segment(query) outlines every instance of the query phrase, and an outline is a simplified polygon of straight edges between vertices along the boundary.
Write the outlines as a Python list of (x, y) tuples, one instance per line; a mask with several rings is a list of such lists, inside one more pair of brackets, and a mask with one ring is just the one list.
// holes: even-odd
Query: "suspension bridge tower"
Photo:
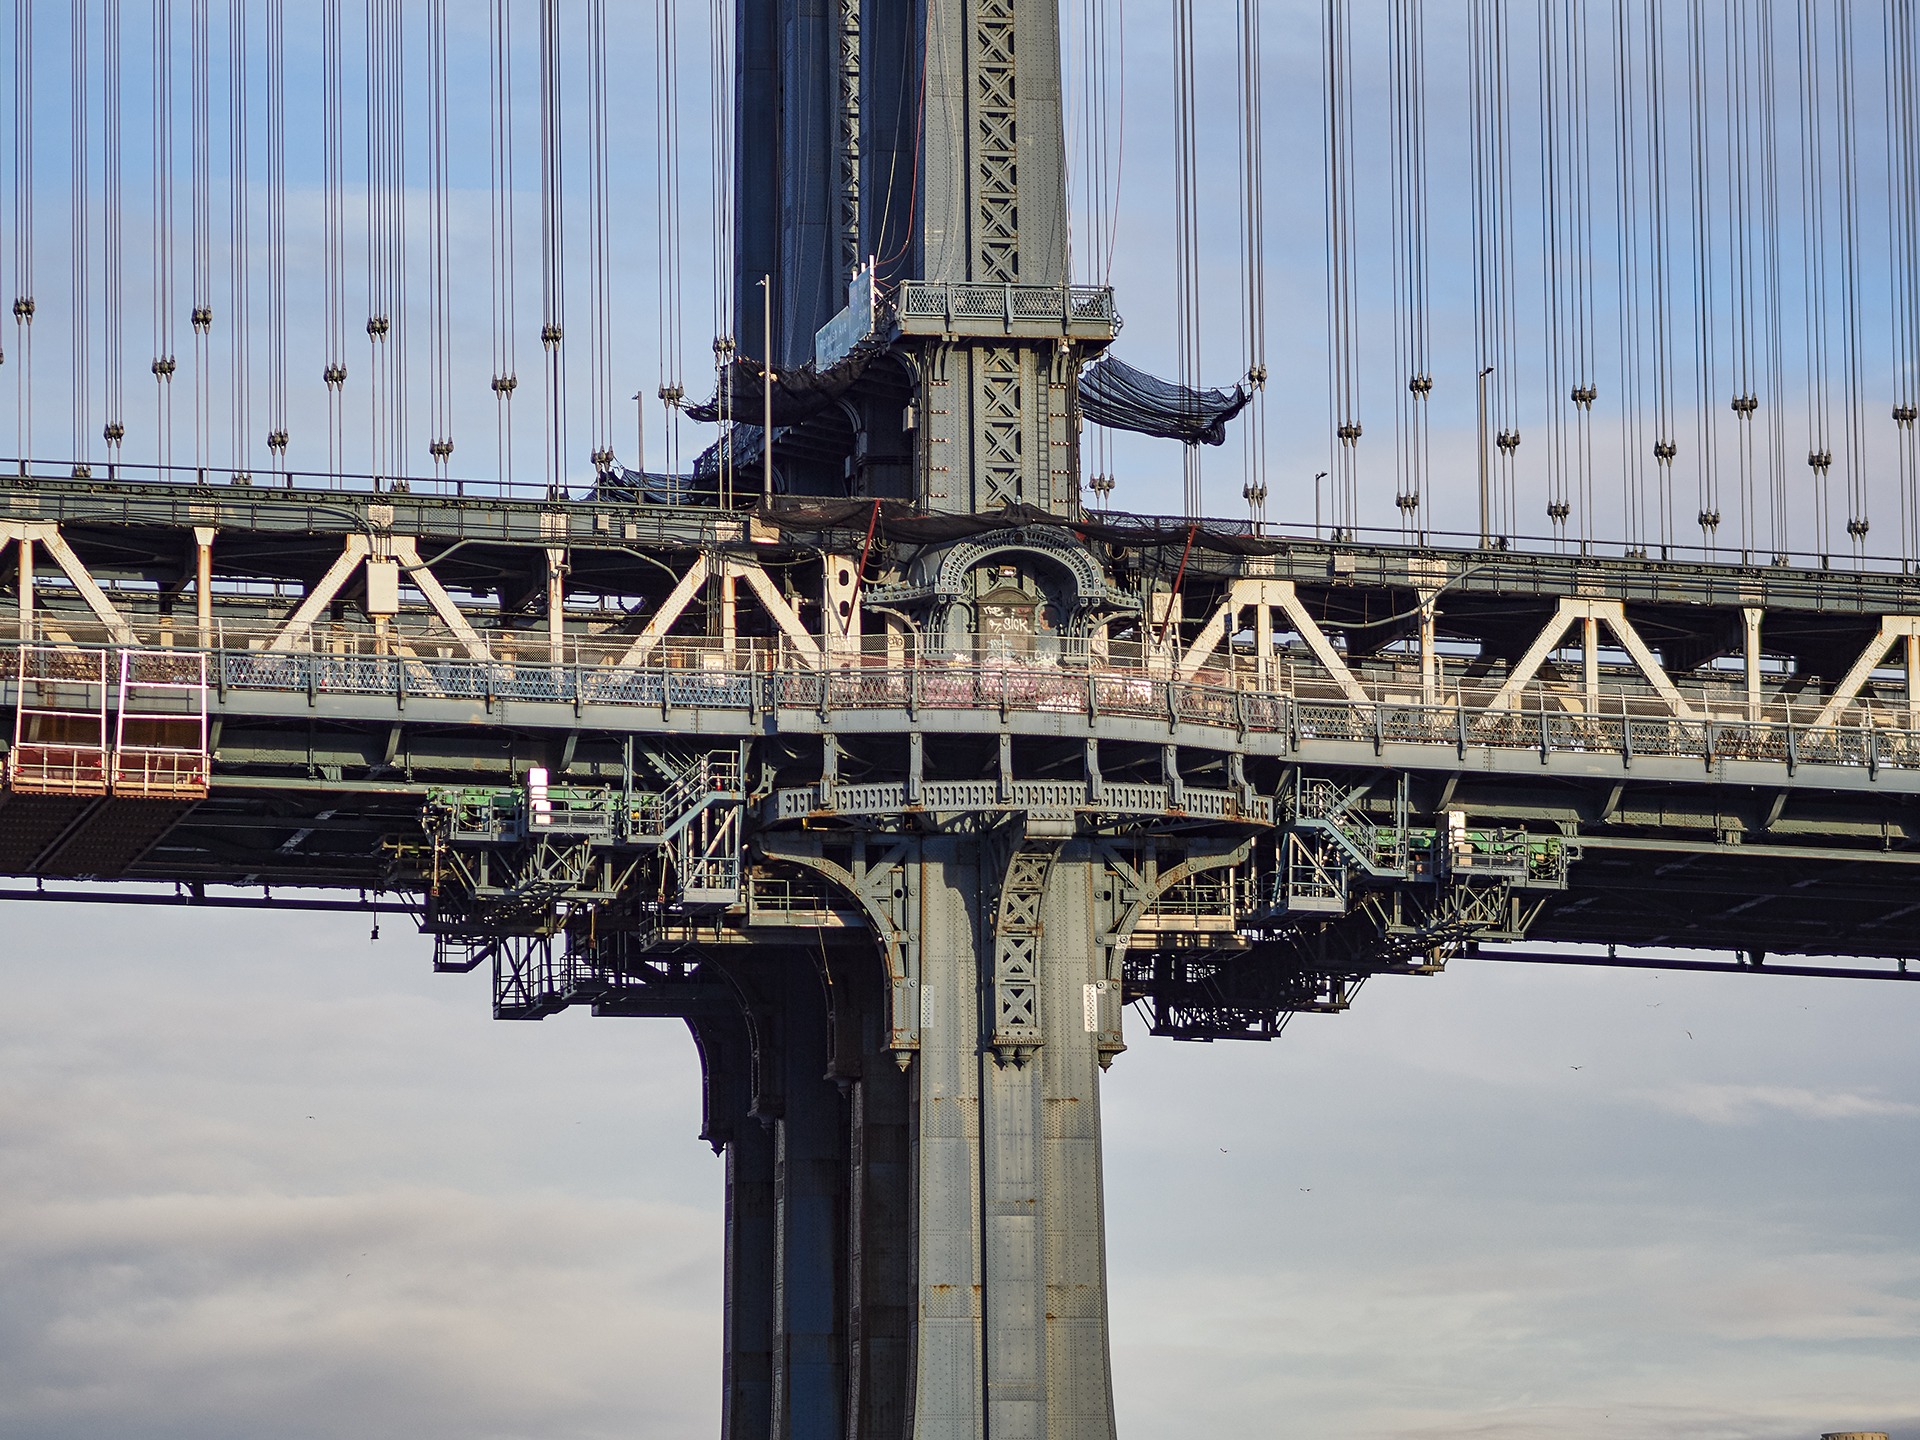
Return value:
[[(550, 447), (542, 484), (468, 481), (449, 475), (450, 284), (435, 283), (433, 475), (396, 474), (404, 416), (373, 380), (374, 474), (346, 473), (339, 179), (330, 174), (326, 472), (298, 473), (284, 424), (286, 235), (273, 242), (271, 465), (215, 465), (201, 424), (191, 468), (168, 459), (169, 319), (155, 329), (159, 464), (127, 462), (113, 347), (106, 463), (34, 456), (26, 423), (0, 486), (0, 876), (0, 899), (98, 898), (79, 878), (141, 903), (406, 912), (432, 937), (436, 970), (490, 972), (495, 1015), (534, 1021), (568, 1009), (684, 1020), (704, 1066), (703, 1136), (726, 1158), (724, 1440), (1110, 1440), (1114, 1432), (1102, 1184), (1101, 1078), (1135, 1026), (1172, 1038), (1272, 1040), (1295, 1013), (1342, 1011), (1371, 976), (1433, 974), (1482, 946), (1540, 940), (1591, 948), (1500, 957), (1626, 967), (1636, 945), (1728, 952), (1691, 968), (1914, 980), (1913, 866), (1920, 861), (1920, 588), (1911, 559), (1852, 567), (1665, 546), (1418, 544), (1407, 490), (1398, 541), (1092, 513), (1081, 504), (1081, 409), (1107, 403), (1083, 375), (1119, 327), (1111, 290), (1070, 283), (1058, 0), (928, 0), (917, 6), (736, 0), (732, 355), (699, 418), (725, 427), (689, 476), (618, 467), (602, 427), (587, 475), (564, 463), (561, 315), (541, 297)], [(561, 174), (557, 8), (541, 6), (542, 176)], [(609, 418), (605, 225), (596, 223), (596, 425)], [(370, 127), (399, 156), (400, 66), (369, 76)], [(411, 322), (370, 293), (369, 350), (391, 357)], [(604, 182), (606, 48), (592, 44), (595, 172)], [(18, 265), (17, 334), (57, 323)], [(498, 347), (490, 389), (510, 437), (512, 346)], [(1779, 965), (1781, 955), (1897, 959), (1902, 969)], [(556, 191), (543, 196), (543, 266), (563, 255)], [(496, 236), (512, 236), (511, 166), (496, 167)], [(19, 414), (30, 415), (32, 348), (16, 341)], [(392, 210), (368, 245), (391, 260), (406, 228)], [(443, 205), (429, 228), (441, 282), (451, 273)], [(1421, 340), (1409, 353), (1415, 397), (1432, 388)], [(331, 80), (323, 107), (333, 156), (343, 130)], [(489, 37), (497, 76), (516, 39), (501, 25)], [(436, 147), (448, 136), (446, 84), (435, 84)], [(322, 44), (331, 77), (346, 54), (336, 26)], [(91, 324), (76, 280), (73, 334)], [(74, 74), (94, 58), (76, 26)]]

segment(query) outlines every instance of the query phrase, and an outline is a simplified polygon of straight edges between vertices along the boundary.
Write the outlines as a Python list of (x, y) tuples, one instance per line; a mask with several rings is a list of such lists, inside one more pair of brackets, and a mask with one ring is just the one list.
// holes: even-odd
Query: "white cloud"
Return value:
[(1815, 1120), (1920, 1116), (1920, 1105), (1869, 1093), (1766, 1084), (1691, 1083), (1668, 1090), (1642, 1092), (1646, 1099), (1664, 1110), (1714, 1124), (1753, 1124), (1774, 1112)]

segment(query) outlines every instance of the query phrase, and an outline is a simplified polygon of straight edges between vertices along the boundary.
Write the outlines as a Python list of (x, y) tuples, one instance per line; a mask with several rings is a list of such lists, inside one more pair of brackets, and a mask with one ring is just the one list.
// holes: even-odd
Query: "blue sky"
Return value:
[[(1139, 1437), (1304, 1435), (1511, 1440), (1540, 1435), (1776, 1440), (1862, 1426), (1920, 1438), (1920, 1246), (1911, 1221), (1920, 1143), (1920, 993), (1878, 984), (1459, 965), (1442, 978), (1374, 982), (1350, 1015), (1302, 1018), (1274, 1046), (1183, 1046), (1138, 1038), (1106, 1081), (1115, 1368), (1123, 1434)], [(717, 1422), (721, 1166), (698, 1140), (698, 1065), (680, 1026), (569, 1015), (531, 1026), (492, 1023), (483, 979), (430, 976), (423, 941), (344, 920), (16, 905), (0, 955), (0, 1433), (28, 1440), (542, 1436), (544, 1440), (710, 1435)], [(1305, 516), (1326, 451), (1317, 5), (1273, 4), (1267, 12), (1274, 516)], [(1124, 227), (1115, 273), (1131, 362), (1171, 373), (1165, 14), (1129, 8)], [(659, 382), (654, 273), (650, 11), (613, 7), (616, 397)], [(456, 471), (492, 473), (493, 418), (486, 390), (484, 78), (473, 6), (455, 5), (455, 244), (461, 259)], [(65, 15), (41, 2), (40, 165), (37, 394), (60, 393)], [(1443, 525), (1468, 516), (1472, 465), (1460, 331), (1462, 207), (1457, 193), (1437, 219), (1452, 259), (1437, 259), (1435, 514)], [(687, 25), (688, 341), (676, 367), (692, 390), (710, 327), (703, 143), (704, 10)], [(129, 76), (129, 459), (150, 446), (141, 75)], [(318, 258), (310, 249), (293, 268), (296, 463), (310, 463), (319, 433)], [(1239, 372), (1233, 225), (1209, 224), (1206, 373), (1222, 383)], [(1119, 504), (1144, 511), (1178, 504), (1178, 458), (1165, 443), (1118, 444)], [(296, 79), (294, 232), (318, 226), (311, 73)], [(1207, 85), (1205, 195), (1232, 217), (1231, 124)], [(1238, 510), (1237, 445), (1206, 457), (1210, 510)], [(1230, 74), (1230, 32), (1208, 11), (1201, 50), (1208, 75)], [(1435, 103), (1460, 91), (1452, 32), (1436, 37)], [(521, 254), (532, 255), (531, 149), (522, 140)], [(311, 62), (317, 6), (293, 5), (289, 32)], [(1387, 394), (1393, 357), (1375, 343), (1364, 394)], [(537, 399), (530, 326), (521, 324), (521, 402)], [(17, 348), (9, 336), (0, 433), (11, 436)], [(1384, 523), (1391, 472), (1368, 468), (1363, 491)], [(15, 281), (11, 229), (0, 249), (0, 292)], [(147, 7), (127, 9), (130, 51)]]
[[(588, 297), (586, 4), (562, 5), (569, 452), (576, 473), (601, 438), (634, 454), (632, 403), (667, 379), (704, 393), (712, 338), (725, 319), (714, 311), (710, 6), (678, 11), (683, 319), (678, 348), (663, 347), (652, 7), (612, 5), (608, 30), (612, 422), (605, 437), (592, 433)], [(1549, 411), (1543, 354), (1546, 275), (1591, 274), (1596, 320), (1596, 537), (1625, 535), (1622, 464), (1646, 465), (1647, 401), (1622, 390), (1614, 243), (1612, 18), (1641, 0), (1588, 5), (1595, 240), (1591, 253), (1542, 251), (1536, 6), (1512, 4), (1516, 347), (1512, 420), (1522, 432), (1516, 524), (1544, 534)], [(1271, 514), (1277, 521), (1311, 519), (1314, 474), (1329, 467), (1321, 6), (1313, 0), (1268, 0), (1264, 10)], [(1466, 529), (1473, 517), (1474, 377), (1467, 6), (1428, 7), (1434, 465), (1424, 487), (1428, 524)], [(1126, 321), (1120, 351), (1133, 365), (1174, 372), (1169, 12), (1108, 0), (1125, 66), (1112, 89), (1121, 237), (1111, 277)], [(1390, 134), (1384, 5), (1351, 4), (1356, 148), (1354, 265), (1360, 293), (1359, 521), (1392, 528), (1395, 402), (1405, 383), (1391, 313)], [(489, 477), (499, 470), (490, 315), (486, 8), (449, 6), (454, 472)], [(1862, 430), (1858, 457), (1845, 433), (1836, 442), (1835, 484), (1857, 458), (1875, 528), (1866, 549), (1884, 555), (1901, 547), (1891, 407), (1906, 362), (1895, 363), (1886, 93), (1879, 6), (1855, 6)], [(36, 450), (66, 451), (69, 12), (37, 0), (32, 255), (23, 254), (14, 215), (0, 217), (0, 289), (20, 294), (22, 261), (31, 259), (35, 322)], [(296, 469), (325, 466), (319, 5), (288, 6), (291, 460)], [(1233, 10), (1203, 8), (1198, 20), (1203, 377), (1230, 384), (1250, 358), (1238, 322)], [(1811, 526), (1794, 7), (1757, 6), (1773, 18), (1784, 388), (1762, 395), (1761, 418), (1783, 420), (1792, 529), (1799, 541)], [(126, 460), (157, 455), (151, 355), (152, 45), (148, 5), (125, 5)], [(1733, 389), (1732, 142), (1759, 130), (1759, 111), (1729, 107), (1724, 79), (1723, 6), (1706, 4), (1710, 328), (1716, 371), (1710, 397), (1727, 544), (1740, 544), (1738, 422), (1725, 409)], [(534, 480), (540, 472), (536, 4), (515, 4), (515, 476)], [(1702, 437), (1694, 429), (1687, 6), (1661, 6), (1672, 140), (1668, 232), (1675, 266), (1675, 539), (1692, 540)], [(408, 310), (394, 320), (416, 361), (406, 447), (413, 469), (425, 470), (427, 292), (426, 6), (407, 6)], [(343, 4), (347, 413), (356, 422), (368, 404), (362, 5)], [(211, 6), (211, 270), (217, 316), (208, 351), (209, 461), (232, 460), (227, 417), (231, 383), (225, 6)], [(264, 318), (266, 201), (264, 5), (245, 6), (252, 57), (247, 193), (255, 328)], [(185, 69), (193, 6), (173, 5), (178, 310), (190, 289), (191, 87)], [(1117, 505), (1163, 511), (1179, 505), (1179, 457), (1168, 442), (1116, 437)], [(175, 460), (188, 464), (198, 383), (182, 317), (176, 315)], [(1238, 514), (1242, 474), (1238, 441), (1204, 455), (1206, 509)], [(256, 337), (250, 452), (239, 458), (263, 469), (267, 349)], [(1824, 306), (1839, 326), (1842, 245), (1832, 242)], [(657, 400), (648, 402), (648, 460), (666, 462), (666, 427)], [(350, 423), (346, 465), (365, 468), (364, 424)], [(87, 253), (95, 276), (93, 371), (99, 371), (97, 235)], [(0, 392), (13, 391), (24, 371), (17, 334)], [(1837, 216), (1837, 162), (1827, 167), (1821, 211)], [(0, 447), (18, 445), (11, 405), (0, 407)], [(102, 43), (98, 4), (88, 14), (87, 54)], [(681, 458), (711, 437), (687, 424)], [(1084, 7), (1067, 5), (1068, 54)], [(0, 172), (11, 185), (18, 159), (5, 145)], [(100, 398), (83, 442), (97, 452)], [(1848, 507), (1836, 502), (1829, 520), (1843, 523)]]

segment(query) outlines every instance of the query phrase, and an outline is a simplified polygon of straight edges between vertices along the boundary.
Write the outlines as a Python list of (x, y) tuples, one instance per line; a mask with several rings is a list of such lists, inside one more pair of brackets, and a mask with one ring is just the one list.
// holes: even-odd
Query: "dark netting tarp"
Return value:
[(897, 500), (881, 500), (876, 523), (874, 501), (783, 498), (754, 512), (760, 520), (789, 531), (846, 531), (863, 536), (871, 522), (879, 539), (916, 544), (942, 543), (1010, 529), (1056, 528), (1091, 541), (1134, 550), (1186, 546), (1226, 554), (1257, 555), (1276, 554), (1285, 549), (1284, 543), (1249, 532), (1249, 522), (1210, 520), (1187, 522), (1163, 518), (1107, 515), (1060, 516), (1026, 506), (1010, 506), (992, 514), (928, 514)]
[[(849, 390), (880, 352), (877, 347), (860, 347), (823, 372), (810, 367), (774, 368), (772, 420), (776, 427), (796, 425), (836, 402)], [(693, 420), (708, 423), (737, 420), (757, 426), (763, 422), (763, 369), (757, 362), (735, 358), (726, 371), (727, 384), (717, 388), (715, 396), (707, 402), (687, 406), (684, 413)]]
[(1191, 444), (1223, 445), (1226, 424), (1250, 403), (1253, 391), (1243, 384), (1230, 390), (1194, 389), (1148, 375), (1109, 355), (1082, 371), (1077, 387), (1084, 418), (1102, 426), (1178, 440)]

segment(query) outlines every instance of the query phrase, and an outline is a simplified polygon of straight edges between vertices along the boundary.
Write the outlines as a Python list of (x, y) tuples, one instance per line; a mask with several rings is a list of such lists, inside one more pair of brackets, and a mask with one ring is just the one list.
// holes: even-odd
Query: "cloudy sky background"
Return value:
[[(1105, 1083), (1115, 1376), (1122, 1434), (1131, 1440), (1321, 1434), (1401, 1440), (1512, 1440), (1543, 1435), (1781, 1440), (1862, 1425), (1920, 1438), (1920, 1040), (1920, 990), (1881, 983), (1548, 970), (1461, 961), (1444, 977), (1375, 981), (1346, 1016), (1302, 1018), (1273, 1046), (1189, 1046), (1137, 1036)], [(490, 1021), (484, 977), (433, 976), (418, 938), (351, 919), (21, 904), (7, 908), (0, 1021), (0, 1432), (13, 1440), (343, 1440), (377, 1433), (445, 1440), (598, 1440), (710, 1436), (717, 1424), (722, 1166), (698, 1139), (698, 1063), (678, 1024), (567, 1015), (533, 1025)]]
[[(1782, 1440), (1863, 1425), (1920, 1440), (1920, 990), (1877, 983), (1538, 970), (1462, 962), (1442, 978), (1376, 982), (1348, 1016), (1301, 1018), (1278, 1045), (1197, 1047), (1137, 1039), (1105, 1084), (1115, 1375), (1123, 1435), (1508, 1440), (1534, 1436)], [(491, 1022), (484, 978), (433, 976), (418, 938), (347, 919), (15, 904), (0, 923), (0, 1434), (11, 1440), (361, 1440), (599, 1440), (712, 1435), (717, 1421), (722, 1166), (698, 1140), (698, 1065), (681, 1026), (567, 1015), (532, 1026)], [(1275, 515), (1310, 514), (1306, 477), (1326, 466), (1316, 4), (1276, 2), (1268, 12)], [(1171, 373), (1165, 15), (1137, 5), (1129, 16), (1125, 239), (1115, 273), (1133, 363)], [(657, 381), (647, 11), (615, 6), (618, 395)], [(38, 394), (59, 413), (65, 44), (61, 7), (41, 3)], [(1470, 503), (1457, 206), (1437, 219), (1457, 258), (1436, 283), (1448, 358), (1436, 368), (1436, 515), (1461, 519)], [(1237, 374), (1231, 122), (1209, 82), (1202, 119), (1210, 171), (1208, 374)], [(472, 276), (485, 268), (484, 101), (471, 7), (456, 6), (456, 233)], [(320, 433), (317, 255), (295, 264), (295, 445), (310, 464)], [(473, 362), (458, 404), (459, 471), (491, 466), (485, 305), (458, 317), (455, 350)], [(1178, 463), (1170, 447), (1126, 441), (1116, 502), (1144, 510), (1178, 503)], [(295, 123), (294, 233), (314, 231), (317, 136), (310, 114)], [(129, 79), (129, 239), (143, 233), (142, 91)], [(147, 407), (144, 269), (129, 269), (131, 395)], [(688, 377), (707, 344), (698, 225), (690, 232)], [(1238, 510), (1237, 446), (1207, 456), (1209, 510)], [(1225, 10), (1203, 19), (1203, 69), (1231, 74)], [(1392, 513), (1384, 443), (1362, 478), (1380, 521)], [(293, 44), (311, 62), (314, 7), (294, 5)], [(144, 414), (129, 404), (129, 458), (145, 458)], [(705, 65), (697, 7), (688, 7), (690, 71)], [(1436, 61), (1436, 90), (1459, 91), (1459, 68)], [(531, 225), (533, 168), (523, 162), (522, 230)], [(685, 163), (702, 175), (697, 123)]]

